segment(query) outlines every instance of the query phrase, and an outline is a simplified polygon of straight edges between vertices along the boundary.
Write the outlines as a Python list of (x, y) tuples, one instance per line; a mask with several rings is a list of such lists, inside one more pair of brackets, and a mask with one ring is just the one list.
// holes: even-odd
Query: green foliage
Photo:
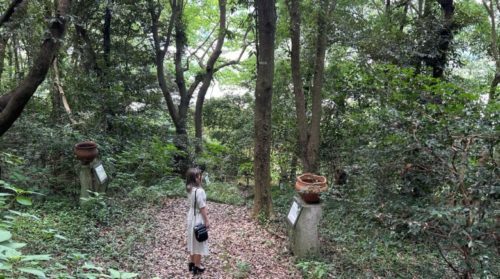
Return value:
[(162, 181), (161, 183), (148, 187), (141, 186), (137, 186), (126, 195), (133, 200), (138, 201), (141, 203), (146, 202), (149, 204), (159, 204), (164, 198), (169, 197), (184, 197), (186, 194), (185, 186), (185, 182), (178, 178), (166, 181)]
[(328, 264), (323, 262), (317, 261), (300, 261), (296, 266), (302, 271), (304, 278), (311, 279), (318, 279), (327, 278), (328, 273), (330, 268)]
[(81, 202), (81, 210), (85, 213), (88, 218), (93, 219), (100, 223), (107, 224), (109, 220), (111, 214), (110, 212), (110, 208), (107, 203), (107, 197), (102, 193), (95, 192), (89, 191), (89, 197), (84, 198), (80, 198)]
[(220, 180), (235, 179), (239, 174), (239, 170), (240, 166), (245, 165), (251, 162), (252, 153), (253, 119), (252, 100), (248, 94), (243, 96), (227, 96), (223, 98), (208, 100), (204, 108), (204, 120), (209, 137), (206, 141), (206, 148), (200, 159), (207, 167), (207, 169), (211, 175)]
[(248, 278), (250, 270), (251, 270), (251, 265), (248, 263), (244, 261), (238, 261), (236, 264), (236, 270), (233, 274), (234, 278), (240, 279), (247, 278)]
[(171, 143), (166, 143), (157, 137), (150, 140), (144, 140), (139, 143), (129, 143), (123, 151), (116, 155), (112, 159), (115, 170), (118, 174), (117, 178), (113, 181), (110, 187), (117, 187), (131, 189), (138, 185), (144, 185), (148, 186), (153, 185), (172, 175), (173, 171), (173, 158), (178, 152), (175, 146)]
[(213, 182), (206, 186), (205, 185), (207, 195), (207, 199), (217, 202), (227, 204), (240, 205), (244, 205), (246, 201), (240, 190), (238, 186), (233, 183)]

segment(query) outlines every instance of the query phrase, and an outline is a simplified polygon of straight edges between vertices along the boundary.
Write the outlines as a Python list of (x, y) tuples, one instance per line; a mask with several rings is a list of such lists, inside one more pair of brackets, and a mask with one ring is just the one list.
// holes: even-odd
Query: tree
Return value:
[(433, 77), (438, 78), (443, 78), (445, 68), (448, 61), (448, 53), (450, 49), (453, 39), (453, 33), (457, 26), (454, 22), (454, 16), (455, 8), (453, 0), (440, 0), (436, 1), (440, 4), (443, 14), (443, 19), (441, 28), (438, 28), (438, 36), (436, 54), (430, 59), (425, 62), (432, 67), (433, 71)]
[(270, 190), (271, 175), (270, 170), (270, 160), (271, 138), (272, 134), (271, 127), (272, 99), (274, 72), (274, 56), (276, 21), (276, 9), (274, 0), (256, 0), (255, 4), (257, 27), (257, 73), (255, 95), (254, 142), (255, 146), (254, 153), (254, 168), (255, 192), (253, 210), (253, 216), (255, 217), (262, 213), (266, 216), (272, 216), (272, 202)]
[(12, 125), (21, 114), (24, 108), (39, 86), (45, 79), (47, 73), (59, 49), (66, 27), (66, 17), (70, 7), (70, 0), (59, 0), (56, 12), (54, 18), (49, 22), (48, 33), (42, 44), (37, 56), (35, 57), (33, 65), (27, 76), (19, 83), (17, 87), (13, 89), (8, 93), (0, 97), (0, 136), (4, 134)]
[[(209, 86), (214, 74), (220, 68), (215, 68), (215, 64), (220, 56), (226, 32), (226, 0), (219, 0), (219, 30), (217, 43), (206, 64), (200, 63), (203, 69), (196, 74), (192, 83), (188, 86), (185, 74), (189, 67), (189, 59), (192, 57), (186, 57), (187, 36), (186, 29), (186, 24), (184, 20), (184, 10), (185, 4), (183, 0), (172, 0), (170, 3), (171, 13), (164, 38), (160, 38), (159, 26), (160, 22), (161, 8), (150, 1), (148, 3), (152, 22), (151, 29), (153, 36), (158, 83), (166, 101), (169, 114), (174, 124), (176, 131), (176, 139), (175, 144), (182, 153), (187, 153), (188, 148), (187, 121), (190, 102), (197, 88), (201, 85), (198, 95), (197, 105), (198, 111), (196, 118), (201, 127), (201, 114), (205, 94)], [(174, 79), (175, 87), (169, 86), (166, 76), (164, 61), (173, 36), (175, 39), (175, 46), (174, 63), (175, 67), (173, 75)], [(188, 157), (184, 156), (177, 158), (180, 168), (179, 170), (182, 174), (190, 163)], [(173, 95), (174, 91), (178, 92), (180, 99), (178, 106), (174, 102)], [(206, 41), (202, 45), (197, 47), (198, 51)], [(200, 127), (199, 134), (201, 138), (201, 128)], [(211, 48), (207, 47), (207, 52)]]
[(489, 97), (489, 102), (493, 102), (496, 98), (496, 90), (497, 86), (500, 82), (500, 60), (498, 46), (498, 36), (496, 28), (497, 21), (496, 17), (497, 12), (500, 12), (500, 6), (498, 0), (492, 0), (488, 1), (484, 0), (482, 2), (489, 16), (491, 24), (491, 44), (490, 51), (491, 55), (495, 62), (495, 74), (490, 86)]
[(206, 64), (199, 60), (200, 67), (206, 70), (204, 74), (202, 84), (197, 94), (197, 98), (195, 108), (195, 117), (194, 122), (195, 126), (196, 150), (198, 154), (202, 151), (203, 120), (203, 107), (207, 91), (213, 79), (215, 73), (229, 66), (238, 64), (242, 58), (249, 44), (246, 41), (249, 29), (244, 34), (240, 53), (236, 60), (228, 61), (217, 66), (216, 63), (221, 55), (225, 37), (228, 32), (226, 24), (226, 1), (220, 1), (219, 4), (220, 8), (219, 23), (219, 32), (215, 47)]
[(312, 84), (312, 97), (311, 120), (309, 126), (306, 114), (306, 103), (303, 86), (301, 68), (300, 50), (301, 40), (301, 23), (300, 0), (292, 0), (288, 2), (291, 22), (291, 41), (292, 45), (291, 56), (293, 90), (295, 97), (295, 105), (297, 117), (298, 140), (300, 151), (300, 158), (305, 172), (317, 172), (319, 165), (318, 157), (320, 140), (320, 130), (322, 95), (323, 79), (327, 37), (327, 32), (328, 28), (327, 21), (336, 4), (336, 1), (322, 0), (318, 13), (316, 43), (314, 66), (314, 74)]

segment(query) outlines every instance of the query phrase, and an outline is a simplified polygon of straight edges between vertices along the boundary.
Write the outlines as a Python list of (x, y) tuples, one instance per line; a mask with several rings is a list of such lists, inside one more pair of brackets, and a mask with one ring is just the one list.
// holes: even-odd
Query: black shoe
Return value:
[(202, 268), (195, 266), (193, 268), (193, 273), (194, 275), (203, 273), (205, 270), (205, 268)]
[(188, 265), (188, 269), (189, 271), (193, 271), (193, 270), (195, 266), (193, 262), (190, 262)]

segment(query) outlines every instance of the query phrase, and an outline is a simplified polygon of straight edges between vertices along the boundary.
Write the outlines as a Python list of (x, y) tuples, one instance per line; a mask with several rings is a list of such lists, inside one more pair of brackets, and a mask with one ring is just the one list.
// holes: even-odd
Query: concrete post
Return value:
[(320, 246), (318, 232), (318, 227), (322, 214), (322, 204), (309, 204), (304, 202), (299, 196), (295, 196), (294, 199), (302, 209), (294, 228), (291, 228), (289, 232), (291, 244), (291, 248), (295, 256), (299, 258), (305, 258), (317, 256), (319, 255), (319, 248)]
[(93, 183), (91, 166), (88, 164), (81, 164), (80, 168), (80, 172), (79, 174), (81, 186), (80, 198), (88, 198), (89, 194), (88, 190), (93, 190)]

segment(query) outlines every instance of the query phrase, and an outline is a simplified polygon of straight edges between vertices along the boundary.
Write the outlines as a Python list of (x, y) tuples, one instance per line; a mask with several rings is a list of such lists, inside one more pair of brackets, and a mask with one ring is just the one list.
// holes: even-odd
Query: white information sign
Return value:
[(300, 205), (295, 201), (293, 201), (292, 205), (288, 214), (287, 219), (293, 227), (295, 225), (297, 221), (299, 216), (302, 209)]
[(102, 185), (108, 178), (107, 175), (102, 164), (99, 164), (94, 167), (94, 170), (99, 181)]

